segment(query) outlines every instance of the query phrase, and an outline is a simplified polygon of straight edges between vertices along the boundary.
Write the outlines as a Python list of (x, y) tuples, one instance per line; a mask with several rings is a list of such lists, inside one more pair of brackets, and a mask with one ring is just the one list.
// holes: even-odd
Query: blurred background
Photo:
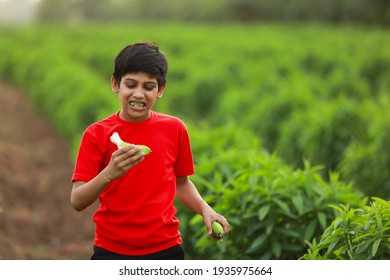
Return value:
[[(90, 124), (120, 109), (118, 101), (111, 91), (110, 80), (115, 56), (126, 44), (142, 40), (155, 41), (166, 54), (169, 61), (168, 86), (163, 98), (156, 105), (156, 110), (182, 118), (189, 128), (197, 172), (192, 178), (205, 199), (218, 211), (228, 217), (233, 230), (223, 243), (217, 245), (208, 238), (200, 217), (177, 203), (185, 249), (189, 259), (298, 259), (308, 252), (308, 243), (321, 238), (322, 234), (340, 214), (328, 206), (344, 204), (350, 207), (366, 207), (372, 197), (390, 200), (390, 110), (390, 0), (380, 0), (150, 0), (0, 0), (0, 165), (0, 259), (88, 259), (92, 253), (94, 225), (91, 219), (97, 204), (80, 214), (72, 210), (69, 201), (73, 165), (82, 132)], [(364, 258), (386, 258), (390, 256), (388, 241), (382, 241), (383, 250), (371, 250)], [(359, 248), (359, 257), (367, 250), (368, 246)], [(366, 244), (380, 244), (369, 239)]]
[(381, 26), (388, 26), (390, 22), (389, 1), (383, 0), (311, 0), (291, 0), (287, 1), (279, 0), (272, 1), (260, 0), (216, 0), (212, 1), (202, 0), (194, 1), (164, 0), (158, 1), (144, 0), (25, 0), (0, 0), (0, 18), (2, 23), (16, 24), (28, 24), (36, 22), (48, 22), (52, 21), (63, 22), (109, 21), (128, 22), (140, 20), (189, 21), (221, 23), (234, 21), (241, 22), (277, 21), (289, 22), (294, 21), (314, 21), (336, 23), (350, 23), (373, 24)]

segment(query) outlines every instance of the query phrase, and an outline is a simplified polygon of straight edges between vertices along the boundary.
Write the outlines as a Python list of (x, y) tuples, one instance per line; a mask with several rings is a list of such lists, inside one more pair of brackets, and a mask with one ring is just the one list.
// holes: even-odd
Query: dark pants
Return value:
[(94, 253), (91, 258), (91, 260), (184, 260), (185, 255), (183, 249), (179, 244), (175, 246), (170, 248), (156, 253), (145, 255), (135, 256), (118, 254), (107, 250), (97, 246), (94, 246)]

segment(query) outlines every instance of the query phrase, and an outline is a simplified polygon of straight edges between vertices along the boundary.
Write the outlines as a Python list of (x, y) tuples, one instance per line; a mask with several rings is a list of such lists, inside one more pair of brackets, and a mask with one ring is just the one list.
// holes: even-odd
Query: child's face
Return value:
[(123, 76), (119, 86), (114, 78), (112, 78), (112, 90), (118, 94), (122, 107), (119, 115), (121, 119), (133, 122), (139, 122), (147, 120), (150, 116), (150, 112), (156, 101), (156, 99), (161, 97), (165, 88), (165, 84), (159, 91), (156, 78), (145, 72), (139, 72), (135, 73), (129, 73)]

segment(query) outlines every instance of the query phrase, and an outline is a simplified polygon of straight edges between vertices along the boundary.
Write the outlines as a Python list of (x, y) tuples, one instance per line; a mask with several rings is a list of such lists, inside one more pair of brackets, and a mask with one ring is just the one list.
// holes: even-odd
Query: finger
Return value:
[(213, 237), (215, 235), (212, 229), (211, 225), (207, 224), (206, 223), (207, 232), (208, 230), (208, 235)]
[(140, 153), (135, 155), (133, 153), (129, 154), (126, 154), (126, 158), (123, 161), (123, 165), (127, 167), (128, 168), (130, 168), (140, 163), (144, 160), (144, 156), (145, 156), (143, 152)]
[(117, 158), (119, 157), (121, 160), (121, 156), (123, 158), (128, 157), (125, 155), (135, 148), (133, 145), (129, 145), (131, 146), (127, 146), (119, 149), (112, 153), (112, 157)]
[(228, 224), (227, 224), (223, 226), (224, 230), (224, 235), (227, 235), (228, 234), (230, 229), (230, 225)]
[(209, 236), (213, 236), (213, 232), (211, 224), (213, 222), (208, 218), (210, 217), (205, 216), (204, 219), (204, 223), (205, 225)]
[(135, 146), (129, 146), (122, 148), (118, 150), (118, 154), (115, 155), (117, 156), (119, 161), (124, 161), (136, 155), (138, 154), (136, 153), (142, 154), (138, 152), (140, 152), (140, 148)]
[(226, 219), (225, 217), (221, 216), (217, 219), (217, 223), (218, 221), (222, 226), (224, 234), (225, 235), (227, 235), (229, 231), (230, 225)]
[[(137, 156), (133, 156), (133, 164), (132, 162), (133, 166), (134, 166), (140, 163), (144, 160), (144, 155), (135, 155)], [(135, 157), (137, 158), (134, 158)]]
[(127, 171), (128, 169), (142, 161), (141, 158), (145, 157), (144, 156), (143, 152), (139, 153), (140, 149), (134, 146), (128, 146), (123, 148), (122, 148), (112, 154), (112, 161), (114, 165), (115, 166), (123, 171)]
[(224, 231), (224, 235), (227, 235), (229, 231), (230, 227), (230, 225), (226, 219), (224, 217), (223, 220), (222, 224)]

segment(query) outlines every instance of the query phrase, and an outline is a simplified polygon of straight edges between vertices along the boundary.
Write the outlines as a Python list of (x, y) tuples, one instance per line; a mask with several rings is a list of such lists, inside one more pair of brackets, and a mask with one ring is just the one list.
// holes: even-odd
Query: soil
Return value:
[(73, 162), (68, 144), (56, 131), (46, 118), (42, 117), (31, 105), (25, 93), (8, 85), (0, 83), (0, 239), (0, 259), (41, 259), (45, 260), (58, 259), (89, 259), (92, 254), (94, 227), (92, 216), (95, 205), (81, 212), (76, 212), (70, 205), (71, 178), (73, 170)]

